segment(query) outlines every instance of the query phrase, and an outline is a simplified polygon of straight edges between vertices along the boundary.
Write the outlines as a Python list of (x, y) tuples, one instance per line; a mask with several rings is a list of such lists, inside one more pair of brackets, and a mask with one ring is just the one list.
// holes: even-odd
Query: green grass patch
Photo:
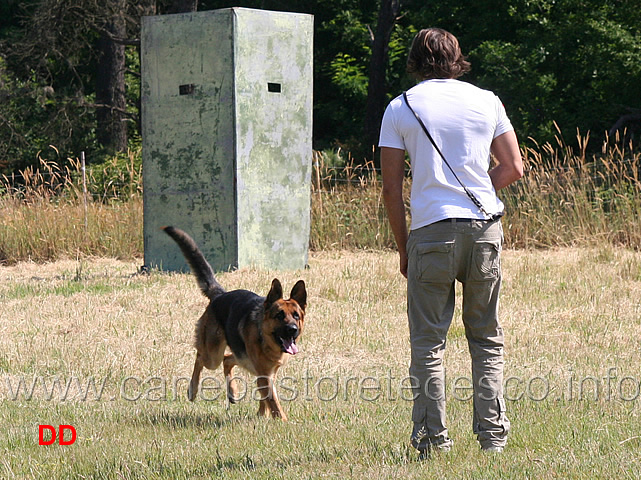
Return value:
[[(470, 361), (460, 317), (460, 298), (448, 340), (446, 355), (449, 429), (455, 444), (451, 453), (421, 461), (409, 446), (411, 401), (405, 384), (409, 354), (404, 280), (397, 272), (397, 256), (389, 252), (316, 252), (310, 258), (310, 270), (282, 272), (249, 269), (218, 275), (226, 288), (246, 288), (265, 294), (273, 277), (278, 275), (286, 288), (302, 277), (311, 293), (301, 351), (279, 372), (279, 391), (290, 422), (258, 419), (252, 377), (240, 373), (246, 394), (237, 405), (226, 405), (222, 371), (207, 372), (209, 387), (193, 404), (185, 399), (195, 353), (191, 344), (194, 324), (207, 303), (190, 275), (135, 275), (139, 261), (88, 260), (83, 263), (80, 282), (74, 279), (80, 269), (73, 259), (45, 265), (26, 263), (0, 268), (0, 286), (10, 292), (31, 281), (50, 286), (5, 302), (0, 334), (0, 478), (190, 479), (195, 478), (256, 479), (372, 478), (397, 479), (434, 477), (472, 479), (570, 478), (637, 478), (641, 473), (637, 459), (641, 441), (639, 427), (641, 366), (637, 340), (640, 335), (641, 253), (614, 247), (604, 250), (570, 248), (542, 251), (505, 251), (501, 314), (506, 337), (506, 395), (512, 428), (503, 456), (483, 455), (472, 432), (472, 405), (469, 396)], [(78, 440), (72, 445), (38, 446), (38, 428), (42, 424), (75, 426)], [(76, 283), (84, 288), (69, 295), (54, 293), (58, 285), (63, 291)]]

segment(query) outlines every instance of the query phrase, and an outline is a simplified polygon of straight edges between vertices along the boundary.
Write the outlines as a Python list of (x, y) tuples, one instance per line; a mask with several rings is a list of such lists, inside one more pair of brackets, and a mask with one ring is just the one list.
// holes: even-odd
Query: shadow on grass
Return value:
[(141, 412), (134, 420), (135, 425), (140, 425), (163, 426), (171, 430), (177, 430), (195, 428), (220, 428), (237, 423), (241, 417), (230, 416), (225, 413), (190, 412), (161, 410), (155, 411)]

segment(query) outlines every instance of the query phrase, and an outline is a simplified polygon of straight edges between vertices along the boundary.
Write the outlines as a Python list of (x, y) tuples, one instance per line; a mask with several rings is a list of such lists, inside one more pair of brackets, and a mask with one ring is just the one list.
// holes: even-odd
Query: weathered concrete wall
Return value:
[(142, 89), (145, 263), (150, 266), (159, 266), (167, 270), (186, 270), (187, 266), (181, 253), (170, 238), (159, 230), (162, 225), (175, 225), (190, 233), (199, 244), (215, 269), (225, 269), (236, 263), (237, 239), (234, 174), (233, 79), (232, 35), (231, 14), (215, 14), (158, 16), (143, 18), (142, 59)]
[(313, 17), (307, 15), (240, 9), (235, 12), (235, 93), (237, 109), (236, 121), (237, 139), (239, 264), (243, 266), (255, 264), (273, 268), (301, 268), (307, 263), (310, 223), (310, 190), (312, 145), (312, 61)]
[(159, 228), (164, 225), (174, 225), (190, 233), (201, 247), (208, 260), (217, 271), (232, 267), (254, 265), (270, 268), (302, 268), (306, 263), (308, 250), (311, 161), (312, 70), (312, 16), (235, 8), (189, 14), (148, 17), (143, 19), (142, 48), (142, 90), (145, 264), (169, 270), (186, 270), (187, 266), (179, 250)]

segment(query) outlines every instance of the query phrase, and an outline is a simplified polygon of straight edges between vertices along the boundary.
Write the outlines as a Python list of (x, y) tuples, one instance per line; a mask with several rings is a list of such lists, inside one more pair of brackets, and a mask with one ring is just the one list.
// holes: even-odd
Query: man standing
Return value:
[[(413, 40), (407, 63), (407, 71), (421, 82), (389, 103), (383, 118), (380, 139), (384, 200), (400, 256), (400, 271), (408, 279), (408, 313), (411, 347), (410, 375), (414, 382), (414, 392), (412, 445), (425, 455), (433, 450), (448, 451), (452, 444), (446, 425), (443, 357), (447, 332), (451, 323), (455, 304), (455, 280), (463, 284), (463, 321), (472, 361), (473, 397), (473, 428), (483, 450), (501, 452), (505, 445), (510, 424), (506, 416), (503, 394), (503, 332), (498, 319), (498, 300), (501, 281), (500, 256), (503, 234), (500, 218), (504, 207), (495, 192), (518, 180), (523, 175), (523, 166), (516, 135), (501, 102), (494, 94), (456, 79), (471, 69), (463, 56), (456, 38), (444, 30), (432, 28), (420, 31)], [(413, 179), (410, 200), (411, 224), (408, 236), (402, 191), (406, 151), (409, 155)], [(490, 170), (490, 153), (498, 163)]]

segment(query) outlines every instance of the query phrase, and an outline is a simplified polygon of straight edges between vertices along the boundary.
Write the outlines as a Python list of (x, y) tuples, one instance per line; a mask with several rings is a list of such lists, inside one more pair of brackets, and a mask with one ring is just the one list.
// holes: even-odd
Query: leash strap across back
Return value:
[(403, 92), (403, 97), (406, 104), (417, 120), (428, 138), (443, 161), (472, 202), (474, 203), (485, 216), (493, 220), (500, 218), (501, 214), (491, 215), (486, 211), (476, 196), (464, 185), (447, 160), (429, 132), (423, 121), (411, 106), (407, 97), (406, 92)]

